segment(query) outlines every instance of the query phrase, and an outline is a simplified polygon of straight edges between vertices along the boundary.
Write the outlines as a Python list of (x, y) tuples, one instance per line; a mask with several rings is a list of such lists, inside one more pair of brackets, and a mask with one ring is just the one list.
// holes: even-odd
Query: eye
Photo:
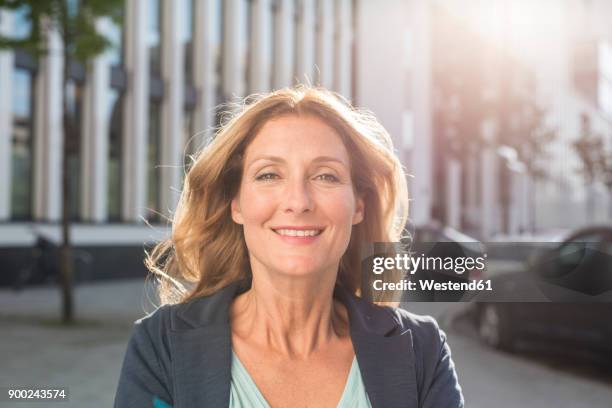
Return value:
[(279, 176), (275, 173), (269, 172), (260, 175), (256, 177), (256, 180), (261, 181), (268, 181), (273, 180)]
[(335, 176), (332, 174), (327, 173), (319, 175), (318, 174), (317, 178), (320, 178), (325, 181), (334, 183), (339, 182), (339, 179)]

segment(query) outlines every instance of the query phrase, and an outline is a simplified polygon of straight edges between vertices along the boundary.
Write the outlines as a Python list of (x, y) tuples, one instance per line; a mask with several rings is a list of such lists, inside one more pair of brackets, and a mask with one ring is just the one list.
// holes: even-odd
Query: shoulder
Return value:
[(170, 344), (168, 333), (170, 307), (164, 306), (159, 308), (153, 313), (136, 321), (125, 353), (115, 398), (115, 407), (142, 406), (149, 406), (153, 395), (166, 401), (172, 401), (173, 389)]
[(414, 314), (404, 309), (393, 307), (384, 307), (388, 313), (392, 314), (398, 325), (401, 331), (411, 330), (415, 345), (438, 343), (445, 340), (445, 334), (441, 329), (436, 319), (431, 316)]
[(395, 322), (396, 328), (388, 335), (397, 335), (410, 331), (412, 339), (412, 348), (414, 353), (417, 372), (425, 372), (429, 366), (435, 365), (442, 354), (447, 351), (450, 355), (450, 350), (445, 332), (440, 327), (435, 318), (431, 316), (415, 314), (401, 308), (385, 306), (378, 306), (391, 316)]
[(442, 406), (463, 407), (464, 401), (455, 366), (451, 356), (451, 350), (445, 333), (433, 317), (418, 315), (399, 308), (384, 307), (389, 313), (393, 314), (403, 332), (409, 330), (412, 334), (413, 348), (415, 359), (415, 368), (420, 398), (421, 406), (436, 407)]

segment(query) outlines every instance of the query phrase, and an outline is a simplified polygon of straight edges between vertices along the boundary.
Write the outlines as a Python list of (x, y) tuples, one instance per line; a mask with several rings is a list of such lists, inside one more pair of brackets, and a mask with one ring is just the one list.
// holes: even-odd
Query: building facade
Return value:
[[(299, 83), (320, 84), (351, 99), (354, 92), (354, 42), (356, 1), (347, 0), (126, 0), (122, 27), (105, 18), (97, 22), (97, 29), (111, 40), (112, 47), (85, 66), (70, 62), (70, 83), (62, 87), (62, 74), (61, 41), (55, 32), (47, 40), (51, 52), (38, 62), (22, 51), (0, 51), (0, 250), (4, 259), (30, 247), (39, 233), (59, 243), (61, 211), (61, 170), (64, 138), (62, 128), (62, 92), (67, 92), (69, 107), (80, 129), (78, 139), (69, 146), (70, 208), (74, 245), (90, 248), (134, 247), (142, 254), (142, 243), (153, 241), (168, 233), (168, 222), (179, 196), (185, 170), (192, 155), (212, 136), (221, 116), (223, 103), (234, 102), (254, 92), (264, 92)], [(26, 18), (27, 10), (0, 10), (0, 33), (17, 38), (26, 38), (31, 27)], [(18, 259), (8, 262), (9, 266), (20, 264)]]

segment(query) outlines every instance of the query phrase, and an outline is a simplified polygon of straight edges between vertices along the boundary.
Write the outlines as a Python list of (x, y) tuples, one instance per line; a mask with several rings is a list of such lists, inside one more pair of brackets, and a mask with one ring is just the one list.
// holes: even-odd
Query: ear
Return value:
[(364, 201), (362, 197), (357, 195), (355, 210), (353, 217), (352, 224), (354, 225), (358, 224), (362, 222), (364, 217), (365, 207)]
[(238, 224), (243, 224), (244, 222), (241, 211), (238, 199), (238, 197), (234, 197), (236, 198), (232, 199), (231, 206), (231, 215), (234, 222)]

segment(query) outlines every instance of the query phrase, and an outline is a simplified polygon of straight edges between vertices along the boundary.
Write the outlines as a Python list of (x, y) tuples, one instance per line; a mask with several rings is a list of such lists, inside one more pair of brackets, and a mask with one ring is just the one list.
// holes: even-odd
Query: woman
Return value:
[(446, 339), (432, 318), (415, 316), (403, 310), (376, 305), (359, 297), (361, 252), (363, 243), (397, 241), (407, 216), (407, 195), (404, 175), (387, 132), (371, 115), (356, 109), (327, 90), (299, 87), (266, 94), (241, 109), (205, 148), (189, 171), (173, 223), (172, 239), (159, 245), (148, 258), (148, 267), (161, 278), (160, 297), (166, 305), (137, 323), (125, 357), (116, 398), (115, 407), (175, 406), (180, 407), (462, 407), (463, 399)]

